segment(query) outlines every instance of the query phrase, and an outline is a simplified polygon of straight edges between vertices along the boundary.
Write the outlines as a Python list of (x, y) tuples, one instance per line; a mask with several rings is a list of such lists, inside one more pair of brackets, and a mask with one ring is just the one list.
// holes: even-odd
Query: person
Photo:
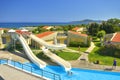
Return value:
[(72, 72), (70, 71), (68, 71), (68, 75), (72, 75)]
[(96, 62), (92, 62), (95, 64), (99, 64), (99, 60), (94, 61)]
[(99, 60), (98, 61), (97, 59), (96, 64), (99, 64)]
[(79, 45), (78, 50), (80, 53), (80, 47)]
[(116, 58), (115, 60), (114, 58), (113, 63), (112, 69), (115, 69), (117, 64)]

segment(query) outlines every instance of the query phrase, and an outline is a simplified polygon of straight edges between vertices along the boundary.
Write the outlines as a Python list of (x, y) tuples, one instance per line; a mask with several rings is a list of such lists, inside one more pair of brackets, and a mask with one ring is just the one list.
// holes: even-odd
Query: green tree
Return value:
[(36, 34), (41, 33), (47, 31), (47, 30), (41, 27), (37, 27), (37, 28), (32, 31), (32, 32)]
[(55, 31), (55, 29), (53, 28), (51, 28), (50, 31)]
[(97, 36), (96, 35), (99, 30), (99, 24), (97, 23), (91, 23), (90, 25), (89, 23), (88, 30), (89, 34), (93, 36)]
[(7, 30), (4, 30), (4, 33), (7, 33)]
[(108, 19), (107, 22), (108, 23), (114, 24), (115, 25), (120, 23), (120, 19), (114, 18), (110, 19)]
[(72, 30), (72, 28), (76, 27), (73, 25), (69, 25), (67, 26), (68, 30)]
[(97, 33), (97, 37), (100, 38), (101, 46), (102, 44), (102, 42), (104, 35), (107, 33), (103, 30), (102, 30)]
[(101, 25), (100, 26), (100, 30), (103, 30), (107, 32), (105, 33), (113, 33), (119, 31), (120, 31), (120, 19), (112, 18), (114, 19), (110, 19), (106, 21), (103, 21)]

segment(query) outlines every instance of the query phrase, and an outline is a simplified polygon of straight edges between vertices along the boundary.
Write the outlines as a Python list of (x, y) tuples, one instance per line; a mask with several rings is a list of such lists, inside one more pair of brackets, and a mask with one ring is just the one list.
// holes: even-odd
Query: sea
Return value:
[(60, 22), (62, 23), (0, 23), (0, 28), (17, 28), (26, 27), (30, 27), (43, 26), (54, 26), (67, 25), (78, 25), (76, 24), (68, 23), (64, 23)]

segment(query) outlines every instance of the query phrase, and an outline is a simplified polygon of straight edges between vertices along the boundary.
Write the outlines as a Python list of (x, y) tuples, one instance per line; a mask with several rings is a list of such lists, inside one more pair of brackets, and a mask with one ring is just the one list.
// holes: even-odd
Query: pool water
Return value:
[[(119, 80), (120, 78), (120, 72), (110, 72), (104, 71), (90, 70), (85, 69), (73, 68), (71, 70), (72, 74), (71, 75), (67, 75), (69, 74), (64, 70), (64, 68), (60, 66), (57, 66), (49, 65), (43, 69), (46, 71), (47, 71), (57, 74), (59, 74), (61, 78), (61, 80)], [(25, 65), (29, 65), (28, 66), (24, 66), (24, 69), (28, 71), (31, 71), (31, 68), (29, 66), (32, 66), (33, 67), (32, 71), (34, 72), (32, 73), (35, 73), (39, 75), (42, 75), (41, 69), (34, 64), (32, 63), (24, 63)], [(17, 67), (22, 68), (22, 64), (18, 62), (18, 63), (15, 64)], [(45, 77), (49, 77), (50, 79), (51, 74), (46, 74)], [(10, 65), (14, 65), (14, 63), (12, 61), (8, 63), (12, 64)], [(2, 63), (5, 63), (5, 61), (2, 61)], [(52, 76), (51, 79), (53, 79)]]

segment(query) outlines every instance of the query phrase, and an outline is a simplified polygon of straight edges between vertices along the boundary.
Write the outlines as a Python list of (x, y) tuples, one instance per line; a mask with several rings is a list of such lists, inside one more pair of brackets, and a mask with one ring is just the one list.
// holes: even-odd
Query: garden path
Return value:
[(89, 61), (88, 56), (88, 55), (95, 47), (94, 43), (92, 41), (90, 46), (85, 52), (81, 52), (82, 55), (78, 58), (78, 60), (82, 60)]

